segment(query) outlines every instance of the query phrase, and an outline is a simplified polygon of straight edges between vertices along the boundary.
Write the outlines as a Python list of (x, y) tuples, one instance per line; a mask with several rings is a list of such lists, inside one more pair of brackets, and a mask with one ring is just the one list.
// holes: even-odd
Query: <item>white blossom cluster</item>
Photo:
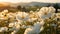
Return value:
[(36, 14), (38, 14), (40, 18), (45, 19), (51, 17), (52, 14), (55, 13), (55, 8), (51, 7), (42, 7), (38, 13)]
[[(5, 27), (0, 27), (0, 32), (3, 32), (3, 31), (10, 31), (13, 30), (13, 32), (11, 32), (11, 34), (16, 34), (20, 30), (20, 28), (26, 28), (26, 30), (25, 30), (24, 34), (39, 34), (44, 28), (43, 26), (45, 22), (44, 21), (45, 19), (50, 18), (55, 13), (55, 8), (54, 7), (42, 7), (38, 12), (33, 12), (33, 11), (30, 11), (29, 13), (26, 13), (26, 12), (16, 12), (16, 13), (8, 12), (8, 10), (4, 10), (4, 11), (0, 12), (0, 20), (8, 20), (8, 22), (9, 24), (8, 24), (8, 27), (5, 26)], [(12, 28), (12, 29), (9, 29), (9, 28)], [(31, 24), (33, 24), (32, 26)], [(10, 27), (8, 28), (8, 27)], [(57, 15), (57, 14), (56, 15)], [(58, 17), (58, 16), (57, 16)], [(36, 21), (36, 22), (35, 22)]]

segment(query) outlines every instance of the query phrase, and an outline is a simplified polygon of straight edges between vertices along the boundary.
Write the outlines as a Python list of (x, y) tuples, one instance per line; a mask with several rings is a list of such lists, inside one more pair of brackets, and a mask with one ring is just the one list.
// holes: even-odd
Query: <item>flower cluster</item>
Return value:
[[(24, 29), (25, 28), (26, 29), (24, 33), (25, 34), (38, 34), (44, 29), (43, 25), (45, 24), (45, 20), (48, 19), (54, 15), (52, 14), (57, 15), (59, 15), (56, 17), (59, 17), (60, 15), (56, 14), (54, 14), (55, 12), (55, 8), (53, 7), (43, 7), (37, 12), (30, 11), (29, 13), (23, 12), (18, 11), (18, 12), (13, 13), (8, 11), (7, 9), (1, 12), (0, 13), (0, 21), (1, 25), (0, 23), (1, 26), (0, 29), (0, 32), (13, 31), (9, 34), (16, 34), (21, 28)], [(2, 25), (1, 24), (6, 24), (4, 26)], [(2, 23), (2, 21), (3, 21), (3, 22)], [(2, 26), (3, 26), (3, 27), (2, 28)]]

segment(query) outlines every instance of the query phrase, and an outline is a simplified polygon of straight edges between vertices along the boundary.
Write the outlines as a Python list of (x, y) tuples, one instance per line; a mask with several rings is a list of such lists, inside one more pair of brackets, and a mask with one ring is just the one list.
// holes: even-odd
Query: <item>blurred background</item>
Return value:
[[(12, 11), (20, 10), (25, 9), (29, 11), (31, 10), (35, 11), (38, 7), (39, 8), (46, 6), (49, 7), (50, 6), (54, 6), (52, 7), (56, 8), (57, 12), (59, 12), (60, 10), (60, 2), (59, 4), (60, 0), (0, 0), (0, 11), (6, 9), (10, 10), (9, 11), (11, 10)], [(21, 9), (21, 8), (22, 8), (23, 9)], [(17, 10), (15, 10), (15, 9), (16, 9)]]

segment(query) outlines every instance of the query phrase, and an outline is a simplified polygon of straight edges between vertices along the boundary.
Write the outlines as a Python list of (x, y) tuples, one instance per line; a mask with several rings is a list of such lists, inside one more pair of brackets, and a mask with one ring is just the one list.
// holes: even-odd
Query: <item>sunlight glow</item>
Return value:
[(39, 2), (45, 2), (56, 3), (58, 1), (59, 3), (59, 0), (0, 0), (0, 2), (10, 2), (14, 3), (23, 2), (34, 2), (32, 1)]

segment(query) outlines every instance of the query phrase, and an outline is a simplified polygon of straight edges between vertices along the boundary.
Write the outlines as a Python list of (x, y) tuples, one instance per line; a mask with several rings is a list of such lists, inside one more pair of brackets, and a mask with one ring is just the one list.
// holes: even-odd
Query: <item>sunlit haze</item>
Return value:
[(45, 2), (52, 3), (56, 3), (57, 1), (60, 2), (60, 0), (0, 0), (0, 2), (9, 2), (13, 3), (24, 2), (35, 2), (33, 1), (38, 2)]

